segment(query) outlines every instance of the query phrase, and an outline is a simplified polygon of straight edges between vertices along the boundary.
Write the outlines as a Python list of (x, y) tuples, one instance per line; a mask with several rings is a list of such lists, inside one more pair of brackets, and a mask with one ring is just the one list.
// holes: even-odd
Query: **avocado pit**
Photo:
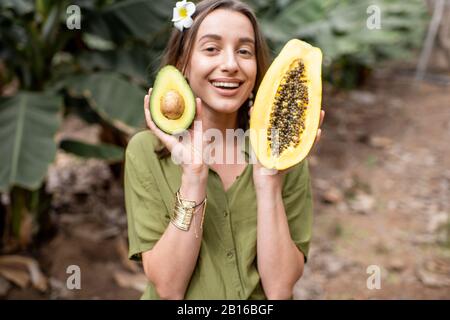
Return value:
[(175, 90), (168, 90), (165, 94), (161, 96), (160, 107), (161, 113), (167, 118), (173, 120), (179, 119), (183, 114), (185, 109), (185, 105), (183, 97)]

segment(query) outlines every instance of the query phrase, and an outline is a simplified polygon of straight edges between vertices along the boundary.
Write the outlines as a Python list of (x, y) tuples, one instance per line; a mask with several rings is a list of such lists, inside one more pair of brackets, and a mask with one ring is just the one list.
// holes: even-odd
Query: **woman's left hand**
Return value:
[[(283, 170), (268, 169), (262, 166), (258, 159), (253, 167), (253, 178), (256, 190), (262, 189), (275, 190), (272, 188), (281, 188), (282, 184), (282, 176), (291, 170), (290, 168)], [(325, 111), (321, 110), (319, 126), (314, 143), (313, 147), (315, 147), (321, 138), (322, 131), (321, 127), (325, 116)], [(251, 117), (251, 113), (254, 107), (251, 107), (249, 111), (249, 117)]]

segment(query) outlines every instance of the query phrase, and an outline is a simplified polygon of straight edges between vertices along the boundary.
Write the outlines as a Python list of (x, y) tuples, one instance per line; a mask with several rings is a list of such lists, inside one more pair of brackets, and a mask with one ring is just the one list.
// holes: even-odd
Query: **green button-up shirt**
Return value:
[[(203, 236), (198, 260), (185, 295), (185, 299), (266, 299), (257, 268), (256, 248), (257, 230), (257, 201), (252, 175), (253, 165), (247, 164), (246, 168), (226, 192), (219, 176), (214, 170), (209, 169), (206, 194), (208, 199), (203, 228)], [(181, 168), (172, 161), (171, 156), (160, 159), (154, 151), (162, 148), (161, 142), (149, 131), (142, 131), (133, 136), (126, 149), (125, 172), (125, 198), (128, 223), (129, 247), (129, 257), (136, 260), (140, 258), (140, 254), (153, 248), (168, 226), (175, 202), (174, 195), (181, 185)], [(288, 220), (291, 238), (307, 259), (312, 227), (312, 195), (307, 161), (305, 159), (284, 176), (282, 196), (285, 209)], [(154, 287), (150, 282), (141, 299), (160, 299)], [(249, 143), (246, 138), (243, 148), (248, 160)]]

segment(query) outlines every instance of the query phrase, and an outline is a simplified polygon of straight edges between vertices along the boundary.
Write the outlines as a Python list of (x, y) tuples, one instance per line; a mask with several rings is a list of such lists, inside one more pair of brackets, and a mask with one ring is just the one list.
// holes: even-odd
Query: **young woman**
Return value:
[[(148, 108), (151, 88), (143, 101), (148, 130), (138, 133), (130, 141), (126, 151), (125, 192), (129, 234), (130, 258), (141, 259), (149, 283), (142, 299), (292, 299), (294, 285), (301, 276), (308, 255), (312, 223), (312, 197), (307, 160), (284, 172), (265, 174), (260, 164), (245, 162), (207, 164), (191, 144), (184, 144), (179, 155), (183, 161), (178, 166), (170, 155), (178, 141), (175, 137), (164, 133), (154, 125)], [(188, 129), (193, 141), (206, 130), (215, 128), (225, 135), (227, 129), (248, 129), (251, 97), (255, 94), (268, 66), (268, 51), (254, 14), (248, 6), (237, 0), (206, 0), (198, 3), (192, 16), (193, 21), (188, 21), (181, 30), (174, 29), (163, 59), (163, 65), (174, 65), (183, 73), (196, 97), (196, 121), (201, 121), (202, 126)], [(233, 139), (222, 144), (224, 156), (243, 152), (248, 156), (250, 148), (248, 143), (239, 143)], [(189, 213), (194, 216), (185, 229), (179, 224)], [(233, 89), (220, 88), (225, 83), (239, 86)], [(196, 161), (186, 161), (193, 154)], [(188, 7), (185, 13), (193, 10)], [(316, 140), (320, 136), (320, 128)]]

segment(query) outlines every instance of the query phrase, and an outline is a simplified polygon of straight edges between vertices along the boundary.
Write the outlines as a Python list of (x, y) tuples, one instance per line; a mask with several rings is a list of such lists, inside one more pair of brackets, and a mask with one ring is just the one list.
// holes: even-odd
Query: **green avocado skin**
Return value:
[[(150, 107), (149, 107), (153, 121), (159, 129), (168, 134), (174, 134), (179, 133), (189, 128), (195, 118), (196, 110), (195, 98), (192, 90), (181, 72), (175, 67), (171, 65), (167, 65), (158, 72), (152, 91), (150, 99)], [(183, 97), (185, 104), (185, 111), (181, 118), (176, 120), (170, 120), (165, 118), (160, 111), (160, 103), (161, 97), (169, 90), (176, 90)]]

